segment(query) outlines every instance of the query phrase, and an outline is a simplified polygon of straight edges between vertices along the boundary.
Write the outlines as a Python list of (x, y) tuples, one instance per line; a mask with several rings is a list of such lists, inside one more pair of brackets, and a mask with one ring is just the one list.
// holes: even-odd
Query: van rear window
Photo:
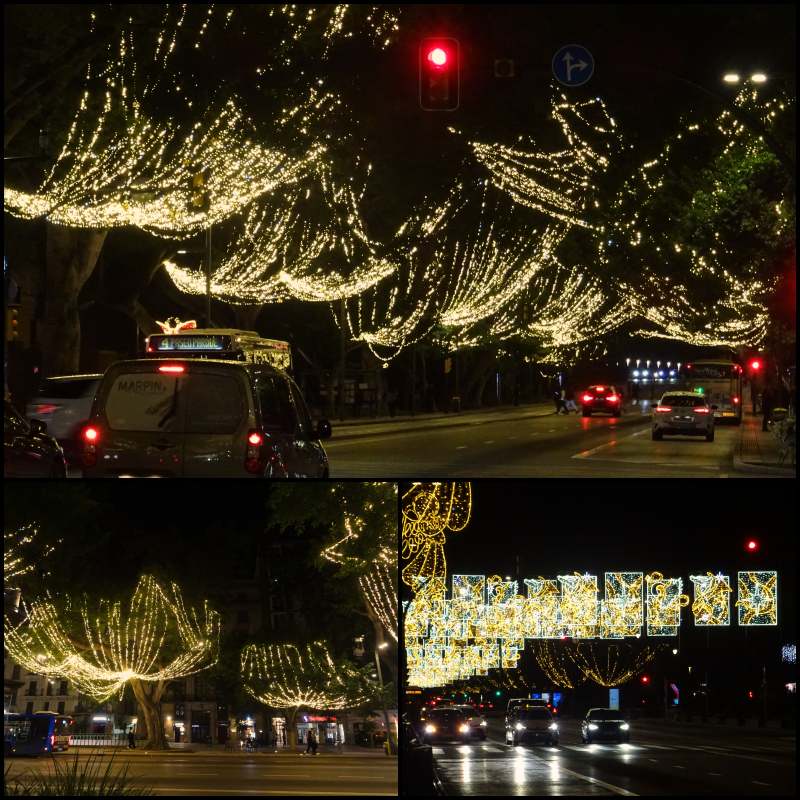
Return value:
[(187, 376), (187, 396), (186, 433), (233, 434), (241, 427), (246, 407), (244, 392), (244, 387), (241, 382), (232, 376), (200, 373)]
[(124, 373), (116, 376), (110, 389), (106, 400), (105, 409), (109, 427), (114, 430), (150, 432), (179, 432), (181, 429), (183, 377), (166, 374), (137, 372), (128, 374)]

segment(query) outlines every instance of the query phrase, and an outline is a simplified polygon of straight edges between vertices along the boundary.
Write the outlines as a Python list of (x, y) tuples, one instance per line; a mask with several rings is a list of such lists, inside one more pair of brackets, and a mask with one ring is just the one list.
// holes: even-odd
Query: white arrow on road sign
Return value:
[(577, 61), (574, 65), (572, 54), (568, 51), (563, 57), (563, 61), (565, 62), (567, 73), (567, 80), (569, 83), (572, 79), (572, 70), (575, 69), (582, 70), (587, 68), (588, 64), (583, 61)]

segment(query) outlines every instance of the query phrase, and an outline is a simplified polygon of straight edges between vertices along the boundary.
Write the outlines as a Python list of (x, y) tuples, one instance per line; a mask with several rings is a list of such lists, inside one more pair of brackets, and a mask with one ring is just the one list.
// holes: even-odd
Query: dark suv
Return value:
[(472, 733), (468, 718), (463, 709), (455, 706), (430, 710), (421, 722), (422, 730), (422, 741), (429, 744), (433, 741), (471, 741)]
[(89, 420), (82, 432), (82, 464), (85, 477), (157, 476), (168, 477), (329, 477), (328, 459), (320, 440), (331, 437), (331, 427), (325, 419), (313, 424), (299, 389), (288, 374), (268, 364), (205, 358), (146, 359), (117, 361), (106, 372), (98, 388)]

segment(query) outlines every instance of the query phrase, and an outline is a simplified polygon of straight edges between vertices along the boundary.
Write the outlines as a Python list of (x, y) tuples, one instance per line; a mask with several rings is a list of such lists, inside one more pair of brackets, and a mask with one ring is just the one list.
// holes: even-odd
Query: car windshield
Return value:
[(58, 399), (77, 399), (83, 397), (96, 387), (99, 381), (99, 377), (85, 377), (72, 379), (47, 379), (42, 382), (39, 388), (39, 396), (42, 397)]
[(430, 712), (428, 716), (428, 720), (437, 722), (448, 723), (457, 721), (464, 718), (463, 713), (455, 709), (442, 709), (440, 710), (435, 710)]
[(606, 720), (610, 721), (612, 720), (616, 721), (624, 719), (622, 713), (619, 711), (607, 709), (596, 709), (589, 712), (588, 717), (589, 720)]
[(670, 395), (662, 398), (660, 405), (664, 406), (685, 408), (700, 407), (704, 407), (707, 405), (706, 400), (702, 396), (684, 395)]

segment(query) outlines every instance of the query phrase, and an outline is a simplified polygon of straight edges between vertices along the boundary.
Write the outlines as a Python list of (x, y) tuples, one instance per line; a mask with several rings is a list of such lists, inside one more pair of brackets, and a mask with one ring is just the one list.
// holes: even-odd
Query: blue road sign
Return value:
[(552, 71), (557, 80), (564, 85), (574, 87), (580, 86), (588, 82), (594, 71), (594, 59), (590, 52), (580, 45), (573, 44), (564, 46), (557, 51), (552, 60)]

